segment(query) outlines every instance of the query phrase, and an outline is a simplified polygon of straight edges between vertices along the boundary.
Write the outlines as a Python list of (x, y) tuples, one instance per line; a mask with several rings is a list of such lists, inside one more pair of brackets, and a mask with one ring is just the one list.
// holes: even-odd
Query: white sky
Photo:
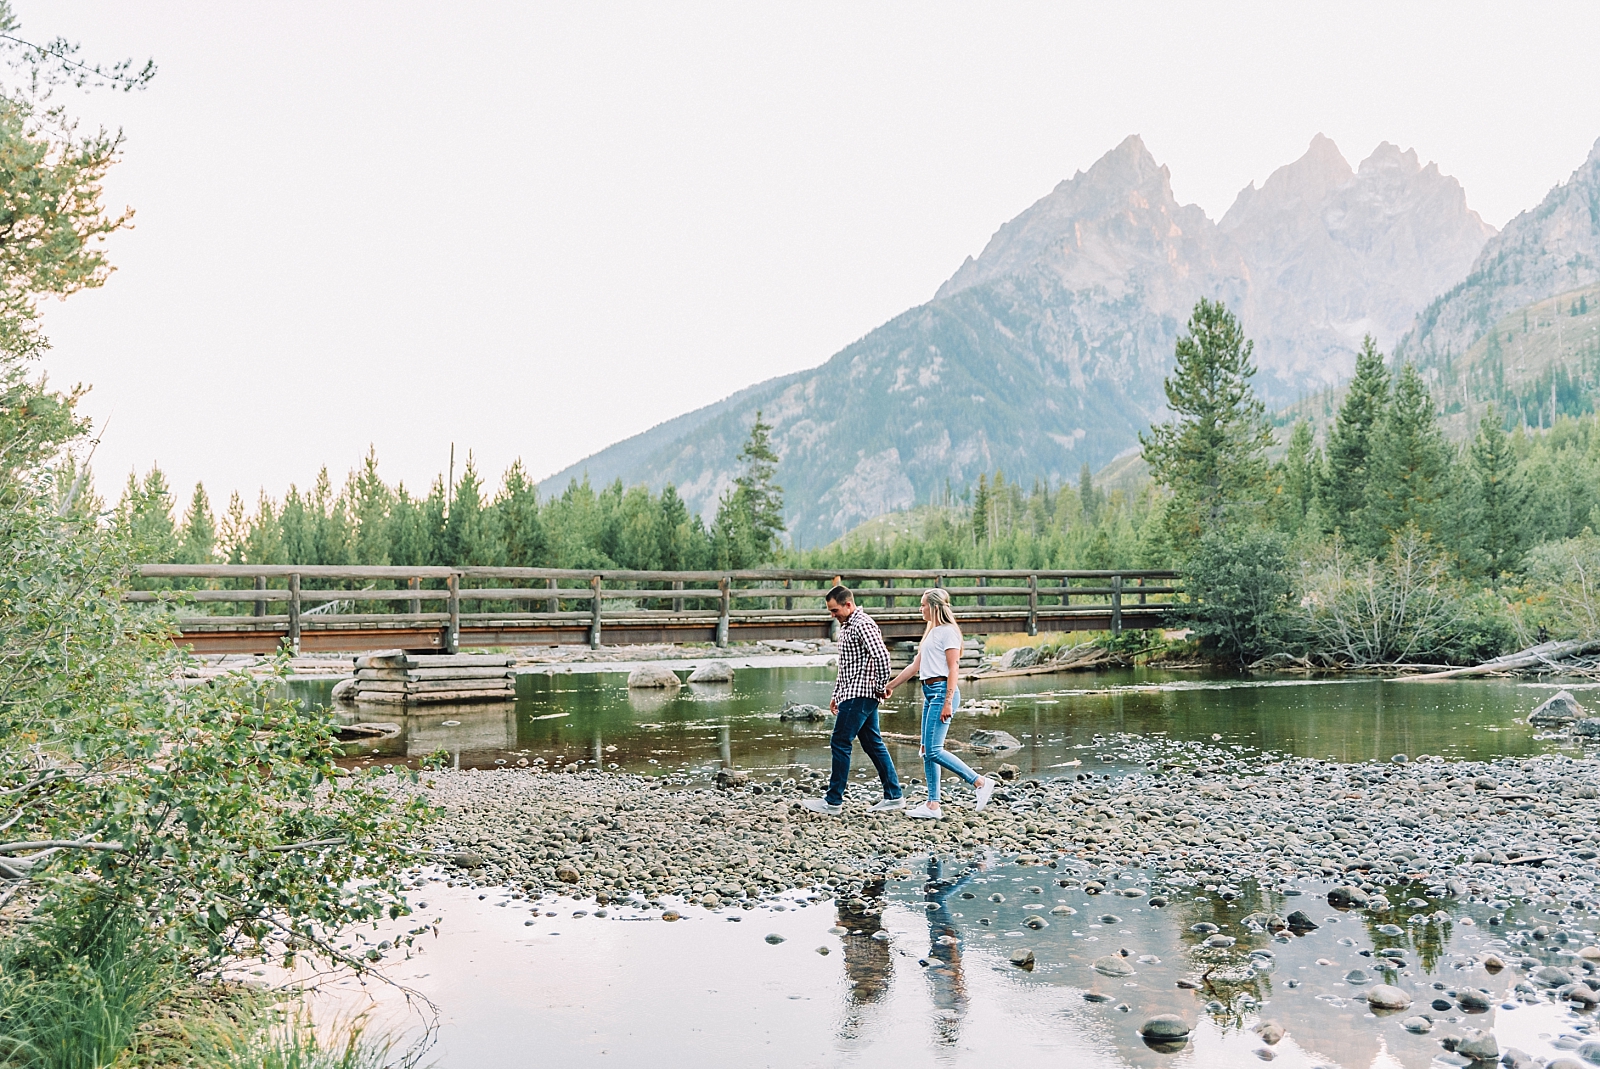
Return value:
[(1411, 148), (1463, 182), (1471, 205), (1497, 227), (1568, 176), (1600, 134), (1600, 80), (1594, 76), (1600, 4), (862, 4), (190, 3), (17, 0), (24, 35), (79, 39), (90, 58), (155, 57), (161, 73), (144, 93), (74, 95), (78, 114), (126, 131), (127, 153), (106, 186), (110, 203), (135, 207), (137, 229), (112, 239), (117, 272), (106, 287), (49, 307), (52, 381), (92, 383), (87, 412), (111, 423), (95, 462), (101, 492), (113, 501), (129, 469), (160, 462), (183, 500), (201, 478), (215, 502), (309, 483), (324, 463), (340, 478), (375, 444), (386, 476), (417, 486), (471, 449), (492, 480), (518, 455), (539, 478), (619, 439), (766, 377), (814, 365), (892, 316), (923, 300), (1006, 220), (1134, 131), (1171, 170), (1176, 194), (1219, 217), (1241, 187), (1300, 155), (1316, 131), (1332, 136), (1354, 165), (1383, 139)]

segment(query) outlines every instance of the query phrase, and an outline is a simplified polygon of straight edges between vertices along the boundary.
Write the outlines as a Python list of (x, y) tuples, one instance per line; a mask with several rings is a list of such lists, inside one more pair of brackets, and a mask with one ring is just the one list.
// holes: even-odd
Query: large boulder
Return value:
[(977, 729), (970, 733), (969, 742), (975, 750), (981, 753), (994, 754), (1005, 753), (1022, 749), (1022, 744), (1014, 736), (1002, 730)]
[(1586, 711), (1567, 690), (1561, 690), (1532, 711), (1528, 719), (1530, 724), (1563, 724), (1582, 719), (1586, 716)]
[(786, 703), (778, 716), (781, 721), (793, 721), (810, 722), (823, 720), (827, 715), (824, 710), (815, 705), (807, 703)]
[(646, 663), (638, 666), (630, 672), (626, 685), (631, 689), (676, 689), (682, 685), (681, 681), (671, 669), (663, 665)]
[(1600, 737), (1600, 717), (1586, 717), (1572, 723), (1569, 729), (1574, 736), (1589, 738)]
[(733, 681), (733, 670), (727, 662), (718, 660), (703, 664), (695, 668), (688, 677), (688, 682), (692, 684), (703, 683), (727, 683)]
[(1027, 668), (1038, 664), (1041, 658), (1039, 648), (1028, 646), (1020, 646), (1007, 651), (1000, 659), (999, 666), (1000, 670), (1009, 670)]

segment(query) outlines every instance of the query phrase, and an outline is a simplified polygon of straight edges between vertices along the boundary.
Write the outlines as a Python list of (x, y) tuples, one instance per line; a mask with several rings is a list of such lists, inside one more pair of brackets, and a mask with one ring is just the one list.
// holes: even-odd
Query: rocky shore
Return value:
[(934, 823), (866, 810), (877, 798), (875, 781), (853, 783), (843, 817), (816, 816), (798, 808), (799, 799), (822, 793), (824, 771), (758, 783), (728, 774), (723, 788), (671, 786), (651, 776), (521, 769), (425, 773), (415, 785), (397, 777), (395, 790), (420, 792), (443, 810), (431, 844), (454, 879), (536, 893), (550, 891), (612, 899), (677, 897), (709, 906), (747, 904), (796, 887), (853, 894), (877, 879), (904, 874), (920, 854), (1012, 856), (1028, 865), (1073, 862), (1146, 870), (1155, 882), (1228, 886), (1249, 879), (1268, 887), (1306, 878), (1343, 885), (1348, 906), (1387, 909), (1386, 888), (1399, 883), (1426, 885), (1440, 896), (1492, 900), (1512, 895), (1537, 896), (1580, 909), (1600, 903), (1600, 760), (1559, 755), (1464, 763), (1424, 757), (1351, 765), (1128, 736), (1100, 738), (1102, 760), (1139, 764), (1143, 771), (1011, 782), (984, 812), (972, 812), (969, 795), (946, 802), (946, 819)]

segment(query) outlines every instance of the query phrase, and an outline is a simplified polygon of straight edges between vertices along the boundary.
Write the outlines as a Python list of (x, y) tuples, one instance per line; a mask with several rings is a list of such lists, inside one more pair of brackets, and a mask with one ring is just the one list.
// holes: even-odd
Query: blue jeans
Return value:
[(899, 799), (903, 793), (891, 758), (878, 727), (878, 700), (870, 698), (851, 698), (839, 703), (831, 740), (832, 765), (830, 783), (825, 799), (830, 805), (841, 805), (848, 782), (853, 741), (858, 738), (864, 751), (876, 768), (883, 785), (885, 799)]
[[(944, 703), (948, 682), (941, 681), (922, 684), (924, 703), (921, 722), (921, 742), (924, 759), (929, 801), (939, 802), (940, 767), (957, 775), (971, 785), (979, 776), (971, 768), (943, 747), (951, 722), (941, 720), (940, 712)], [(956, 690), (951, 696), (952, 717), (960, 703), (960, 691)]]

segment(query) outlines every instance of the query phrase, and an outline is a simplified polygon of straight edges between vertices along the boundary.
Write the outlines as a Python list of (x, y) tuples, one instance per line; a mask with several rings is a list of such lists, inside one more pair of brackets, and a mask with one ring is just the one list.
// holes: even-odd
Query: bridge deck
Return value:
[[(577, 572), (556, 569), (146, 565), (143, 578), (206, 584), (202, 589), (130, 592), (130, 601), (178, 601), (177, 641), (199, 653), (272, 652), (286, 644), (299, 651), (355, 651), (385, 648), (453, 650), (458, 648), (584, 644), (710, 643), (830, 637), (834, 624), (821, 605), (824, 591), (841, 581), (855, 589), (857, 598), (891, 640), (914, 637), (924, 630), (916, 602), (926, 587), (944, 586), (963, 629), (974, 634), (1159, 628), (1167, 624), (1176, 587), (1148, 582), (1176, 578), (1172, 571), (1043, 571), (987, 570), (824, 572), (773, 569), (722, 573), (676, 572)], [(182, 613), (183, 603), (253, 603), (252, 616)], [(306, 604), (331, 608), (377, 602), (400, 612), (325, 612)], [(520, 611), (462, 612), (462, 602), (485, 607), (509, 607)], [(305, 578), (345, 588), (302, 589)], [(446, 612), (421, 612), (422, 602), (445, 603)], [(557, 585), (575, 579), (586, 581), (583, 587)], [(289, 612), (268, 615), (268, 606)], [(534, 604), (553, 611), (529, 611)]]

